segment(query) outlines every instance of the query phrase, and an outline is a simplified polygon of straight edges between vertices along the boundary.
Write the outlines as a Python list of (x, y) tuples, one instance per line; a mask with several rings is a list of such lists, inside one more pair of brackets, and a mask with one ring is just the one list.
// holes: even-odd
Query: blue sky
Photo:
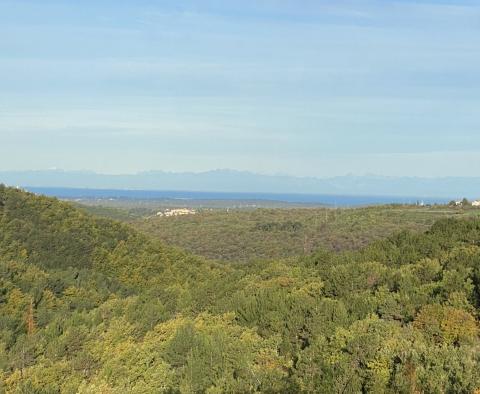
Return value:
[(416, 175), (420, 176), (477, 175), (480, 168), (480, 1), (341, 1), (303, 0), (91, 1), (0, 1), (0, 169), (88, 169), (108, 173), (127, 173), (145, 170), (196, 171), (223, 168), (319, 177), (347, 174)]

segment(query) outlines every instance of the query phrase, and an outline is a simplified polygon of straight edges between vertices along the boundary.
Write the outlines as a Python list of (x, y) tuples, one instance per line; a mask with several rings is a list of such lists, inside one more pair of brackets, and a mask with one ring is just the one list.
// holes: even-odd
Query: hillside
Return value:
[[(194, 215), (171, 217), (152, 216), (131, 221), (133, 226), (147, 235), (151, 235), (171, 245), (175, 245), (198, 255), (225, 261), (247, 261), (257, 259), (274, 259), (291, 257), (312, 252), (320, 248), (338, 251), (349, 250), (356, 250), (375, 240), (383, 238), (402, 230), (425, 231), (437, 220), (442, 218), (479, 216), (480, 210), (451, 208), (446, 206), (426, 207), (391, 205), (349, 209), (330, 209), (318, 208), (298, 209), (210, 210), (204, 210)], [(105, 211), (103, 213), (110, 214), (116, 211)]]
[(441, 219), (423, 233), (405, 231), (374, 242), (359, 250), (340, 253), (324, 251), (283, 260), (237, 264), (213, 263), (161, 244), (123, 224), (94, 217), (65, 203), (0, 186), (0, 392), (15, 393), (241, 393), (249, 392), (322, 393), (396, 392), (471, 393), (480, 388), (478, 309), (480, 301), (480, 219)]

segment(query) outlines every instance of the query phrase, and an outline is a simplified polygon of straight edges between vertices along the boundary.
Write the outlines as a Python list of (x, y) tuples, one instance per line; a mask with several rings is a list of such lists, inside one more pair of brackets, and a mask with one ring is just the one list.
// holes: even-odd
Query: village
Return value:
[(470, 202), (470, 201), (465, 198), (463, 200), (455, 201), (450, 202), (449, 205), (453, 206), (462, 207), (466, 207), (471, 206), (476, 208), (480, 208), (480, 200), (475, 200)]
[(197, 213), (194, 209), (184, 208), (178, 208), (176, 209), (166, 209), (166, 210), (162, 212), (162, 211), (157, 212), (156, 215), (158, 217), (169, 217), (176, 216), (193, 215)]

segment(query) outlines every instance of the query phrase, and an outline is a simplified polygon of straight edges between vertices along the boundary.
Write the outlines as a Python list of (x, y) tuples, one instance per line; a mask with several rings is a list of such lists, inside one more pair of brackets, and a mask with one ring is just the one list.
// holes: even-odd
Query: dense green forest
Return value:
[(425, 231), (438, 219), (450, 217), (464, 217), (479, 216), (480, 209), (470, 209), (441, 206), (424, 207), (414, 206), (392, 205), (340, 209), (316, 208), (229, 210), (203, 210), (194, 215), (167, 217), (150, 216), (132, 220), (127, 211), (115, 210), (99, 207), (88, 207), (94, 212), (125, 220), (120, 213), (129, 218), (134, 227), (165, 242), (204, 257), (226, 261), (248, 261), (254, 259), (274, 259), (290, 257), (312, 252), (320, 248), (324, 248), (336, 251), (355, 250), (365, 246), (371, 242), (385, 237), (401, 230)]
[[(438, 220), (425, 231), (403, 231), (373, 242), (357, 250), (337, 251), (321, 249), (295, 257), (227, 263), (201, 258), (167, 245), (122, 223), (93, 216), (69, 204), (0, 186), (0, 392), (13, 393), (315, 393), (476, 393), (480, 388), (480, 343), (477, 320), (480, 303), (480, 219), (472, 218)], [(273, 224), (267, 221), (254, 230), (261, 234), (297, 230), (296, 221)]]

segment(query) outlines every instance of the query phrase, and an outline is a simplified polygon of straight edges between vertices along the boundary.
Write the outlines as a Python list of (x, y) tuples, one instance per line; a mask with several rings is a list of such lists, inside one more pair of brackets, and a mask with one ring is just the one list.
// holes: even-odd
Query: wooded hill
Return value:
[(480, 217), (480, 209), (475, 209), (460, 207), (438, 206), (387, 205), (356, 208), (309, 208), (201, 210), (195, 215), (189, 215), (173, 217), (162, 217), (152, 214), (132, 220), (129, 212), (122, 209), (110, 210), (98, 206), (85, 208), (96, 213), (115, 217), (129, 222), (133, 227), (170, 245), (174, 245), (198, 255), (227, 262), (238, 261), (250, 261), (256, 259), (279, 259), (311, 253), (320, 248), (337, 251), (357, 250), (376, 240), (382, 239), (402, 230), (421, 232), (428, 230), (436, 220), (452, 217)]
[(123, 224), (92, 216), (66, 203), (0, 186), (0, 390), (9, 393), (185, 393), (305, 392), (334, 393), (390, 392), (472, 393), (480, 388), (480, 344), (478, 328), (478, 308), (480, 304), (480, 219), (440, 220), (424, 233), (402, 232), (358, 250), (339, 253), (322, 250), (300, 257), (233, 264), (213, 262), (164, 245)]

